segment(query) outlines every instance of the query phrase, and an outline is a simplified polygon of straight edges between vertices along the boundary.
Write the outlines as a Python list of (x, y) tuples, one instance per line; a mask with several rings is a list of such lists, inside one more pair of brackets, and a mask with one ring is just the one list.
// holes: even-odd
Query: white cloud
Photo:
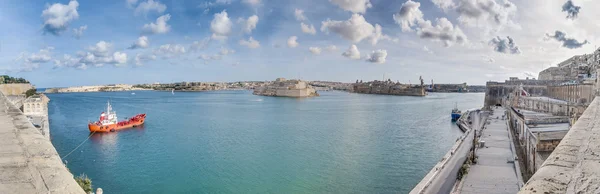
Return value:
[(304, 14), (304, 11), (300, 9), (295, 9), (294, 14), (295, 17), (297, 21), (303, 21), (307, 20), (307, 19)]
[(301, 29), (303, 33), (311, 34), (314, 35), (316, 34), (316, 30), (312, 24), (310, 26), (307, 24), (301, 23)]
[(368, 63), (369, 62), (376, 63), (385, 63), (387, 55), (387, 51), (385, 50), (383, 50), (379, 49), (381, 50), (372, 51), (372, 55), (371, 53), (367, 58)]
[(255, 6), (260, 4), (261, 2), (261, 0), (243, 0), (243, 2), (252, 6)]
[(462, 31), (458, 26), (454, 26), (448, 19), (444, 18), (437, 18), (436, 21), (436, 25), (434, 26), (430, 23), (432, 22), (428, 20), (420, 24), (420, 28), (416, 30), (420, 38), (425, 39), (429, 39), (433, 41), (440, 41), (444, 43), (444, 46), (448, 47), (452, 45), (453, 43), (464, 44), (468, 42), (466, 35)]
[(338, 34), (343, 38), (351, 41), (356, 43), (370, 36), (374, 33), (375, 28), (371, 24), (366, 21), (362, 15), (358, 14), (353, 14), (348, 20), (344, 21), (333, 21), (329, 19), (322, 22), (321, 31), (326, 32), (330, 31)]
[(443, 42), (445, 47), (449, 47), (454, 43), (463, 44), (468, 42), (467, 37), (458, 26), (454, 26), (448, 19), (443, 17), (436, 19), (436, 25), (433, 25), (431, 21), (423, 19), (423, 14), (419, 8), (421, 3), (409, 0), (403, 4), (399, 12), (393, 15), (395, 22), (401, 26), (403, 32), (411, 31), (415, 28), (418, 36), (422, 39), (428, 39), (435, 41)]
[(165, 15), (161, 16), (160, 17), (156, 19), (156, 23), (145, 24), (143, 27), (143, 31), (146, 33), (151, 34), (164, 34), (170, 31), (170, 25), (167, 24), (167, 21), (169, 21), (171, 17), (170, 13)]
[(92, 46), (88, 47), (88, 50), (95, 56), (99, 56), (104, 57), (109, 56), (109, 51), (111, 50), (112, 46), (112, 44), (104, 41), (99, 41), (99, 42)]
[(297, 37), (295, 36), (291, 36), (290, 38), (289, 36), (287, 43), (288, 47), (293, 48), (297, 47), (300, 44), (297, 41)]
[(227, 12), (224, 10), (220, 13), (218, 13), (214, 14), (214, 18), (211, 22), (211, 26), (210, 28), (213, 33), (212, 37), (213, 39), (222, 40), (227, 39), (227, 36), (231, 33), (232, 23), (228, 16)]
[(186, 53), (185, 47), (179, 44), (163, 44), (165, 45), (161, 45), (159, 48), (155, 49), (154, 53), (157, 55), (162, 55), (168, 57), (172, 57), (180, 55)]
[(73, 29), (73, 37), (77, 38), (77, 39), (81, 38), (81, 35), (82, 37), (84, 31), (87, 29), (87, 25), (83, 25), (85, 26), (80, 26), (79, 28)]
[(44, 33), (49, 33), (55, 35), (59, 35), (66, 30), (71, 22), (79, 17), (77, 9), (79, 4), (76, 0), (72, 0), (66, 5), (58, 3), (53, 4), (46, 8), (42, 13), (42, 17), (44, 21), (43, 28)]
[(456, 7), (456, 4), (452, 1), (454, 0), (431, 0), (434, 4), (444, 11), (447, 11)]
[(497, 31), (508, 25), (516, 28), (520, 28), (514, 20), (517, 11), (517, 7), (511, 2), (507, 0), (503, 0), (501, 3), (497, 3), (496, 0), (459, 0), (456, 10), (459, 14), (458, 21), (464, 25), (472, 27), (479, 27), (485, 29), (487, 33)]
[(420, 3), (419, 2), (415, 2), (411, 0), (409, 0), (404, 3), (403, 3), (399, 12), (393, 15), (393, 18), (396, 23), (400, 25), (403, 32), (412, 31), (412, 27), (424, 21), (423, 16), (423, 14), (419, 8), (420, 7)]
[(113, 54), (114, 63), (117, 67), (118, 66), (125, 64), (127, 61), (127, 55), (126, 53), (116, 52), (114, 53)]
[(141, 36), (127, 49), (130, 49), (145, 48), (149, 47), (149, 40), (147, 36)]
[(247, 48), (252, 48), (252, 49), (260, 47), (260, 43), (252, 38), (253, 37), (249, 37), (249, 40), (240, 40), (239, 43), (241, 45), (249, 47)]
[(145, 14), (146, 14), (152, 11), (155, 11), (160, 14), (164, 12), (165, 11), (167, 7), (163, 4), (158, 1), (150, 0), (145, 1), (147, 2), (143, 2), (139, 3), (134, 12), (135, 12), (136, 15)]
[(346, 51), (342, 53), (342, 55), (351, 59), (360, 59), (360, 52), (357, 47), (356, 45), (351, 45)]
[(331, 52), (336, 51), (339, 49), (334, 45), (330, 45), (325, 48), (326, 50)]
[(154, 60), (156, 59), (156, 55), (148, 55), (140, 54), (138, 53), (134, 59), (135, 65), (138, 66), (143, 66), (143, 63)]
[(314, 54), (319, 55), (321, 52), (321, 48), (317, 47), (309, 47), (309, 51)]
[(355, 13), (365, 13), (367, 8), (371, 8), (372, 6), (370, 2), (370, 0), (328, 0), (332, 3), (338, 6), (344, 10), (349, 11)]
[(255, 29), (257, 24), (259, 21), (259, 17), (256, 15), (252, 15), (247, 19), (239, 18), (238, 23), (240, 23), (242, 24), (242, 28), (244, 32), (249, 34)]
[[(35, 64), (39, 64), (48, 62), (52, 60), (51, 53), (53, 49), (54, 51), (54, 47), (47, 47), (45, 48), (40, 50), (39, 52), (30, 54), (25, 60), (26, 63)], [(23, 56), (22, 56), (18, 58), (23, 58)], [(32, 66), (31, 66), (29, 67), (34, 67)]]

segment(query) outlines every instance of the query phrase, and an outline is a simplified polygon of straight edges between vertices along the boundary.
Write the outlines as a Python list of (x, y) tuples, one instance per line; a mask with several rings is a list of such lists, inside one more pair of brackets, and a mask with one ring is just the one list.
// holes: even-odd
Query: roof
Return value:
[(565, 101), (552, 98), (540, 96), (541, 97), (533, 97), (527, 96), (529, 97), (521, 97), (523, 98), (532, 100), (541, 101), (550, 102), (558, 104), (562, 104), (566, 105), (569, 104)]

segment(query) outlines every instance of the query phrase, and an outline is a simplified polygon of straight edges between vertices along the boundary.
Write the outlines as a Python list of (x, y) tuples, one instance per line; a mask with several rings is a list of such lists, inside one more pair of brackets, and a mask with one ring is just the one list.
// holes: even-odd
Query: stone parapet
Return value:
[(0, 92), (0, 193), (38, 193), (77, 194), (83, 194), (84, 192), (75, 181), (72, 175), (63, 164), (57, 152), (48, 138), (44, 137), (39, 130), (34, 127), (20, 110), (8, 101), (9, 100)]

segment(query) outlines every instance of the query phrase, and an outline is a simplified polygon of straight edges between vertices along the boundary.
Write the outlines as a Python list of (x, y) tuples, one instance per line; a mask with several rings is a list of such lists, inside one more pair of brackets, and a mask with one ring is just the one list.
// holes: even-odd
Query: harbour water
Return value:
[[(82, 142), (81, 147), (64, 159), (74, 175), (85, 173), (91, 178), (95, 187), (102, 187), (105, 193), (408, 193), (450, 148), (462, 133), (450, 120), (450, 113), (456, 102), (459, 109), (479, 108), (483, 105), (484, 94), (432, 93), (425, 97), (415, 97), (356, 94), (341, 92), (320, 92), (320, 97), (299, 99), (256, 96), (248, 91), (177, 92), (138, 91), (134, 96), (129, 92), (76, 93), (50, 94), (49, 113), (52, 141), (62, 158)], [(90, 134), (87, 128), (87, 121), (96, 120), (105, 107), (109, 99), (120, 119), (144, 112), (148, 114), (146, 124), (141, 128), (106, 134), (93, 134), (88, 141), (83, 142)]]

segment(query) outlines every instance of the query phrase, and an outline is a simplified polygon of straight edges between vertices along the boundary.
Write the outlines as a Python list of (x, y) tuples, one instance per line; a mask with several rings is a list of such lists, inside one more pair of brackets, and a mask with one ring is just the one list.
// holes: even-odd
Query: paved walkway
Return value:
[(77, 193), (84, 193), (74, 180), (72, 175), (62, 163), (59, 156), (50, 141), (42, 135), (38, 129), (34, 128), (20, 110), (10, 103), (4, 95), (0, 93), (0, 193), (25, 193), (29, 194), (42, 193), (58, 193), (62, 194)]
[(482, 130), (480, 139), (485, 141), (485, 147), (477, 149), (476, 154), (478, 157), (477, 164), (472, 165), (464, 180), (460, 193), (469, 194), (477, 194), (484, 193), (488, 194), (505, 193), (509, 193), (513, 194), (518, 192), (518, 179), (515, 170), (514, 163), (507, 162), (512, 160), (513, 154), (511, 149), (508, 128), (506, 124), (506, 120), (501, 120), (505, 110), (501, 108), (493, 109), (493, 114), (488, 117), (489, 124)]

